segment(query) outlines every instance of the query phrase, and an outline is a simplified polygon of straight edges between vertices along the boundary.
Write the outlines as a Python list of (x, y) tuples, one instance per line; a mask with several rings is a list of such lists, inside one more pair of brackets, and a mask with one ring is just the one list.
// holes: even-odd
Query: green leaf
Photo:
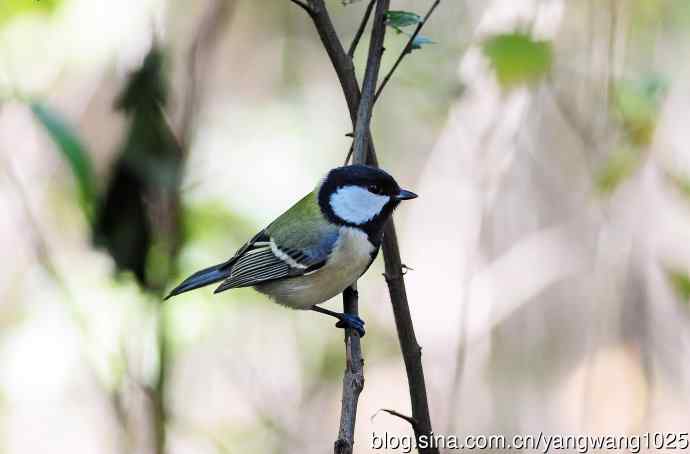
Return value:
[(413, 40), (410, 47), (410, 50), (414, 50), (421, 49), (423, 45), (430, 44), (435, 44), (435, 42), (429, 38), (425, 36), (419, 35), (417, 35)]
[(547, 41), (537, 41), (527, 34), (517, 32), (513, 33), (496, 35), (486, 40), (482, 44), (483, 53), (487, 56), (496, 72), (497, 78), (502, 87), (509, 88), (537, 81), (546, 75), (552, 66), (553, 57), (552, 44)]
[(420, 23), (422, 19), (418, 14), (412, 12), (395, 10), (391, 10), (386, 13), (386, 24), (395, 29), (398, 33), (402, 33), (402, 28)]
[(131, 74), (122, 93), (117, 97), (116, 108), (124, 112), (129, 119), (129, 126), (118, 155), (112, 166), (110, 179), (99, 200), (98, 209), (93, 226), (94, 243), (108, 251), (120, 272), (132, 272), (143, 289), (158, 294), (167, 286), (167, 280), (175, 273), (179, 248), (183, 241), (181, 224), (180, 195), (183, 161), (183, 152), (165, 115), (165, 106), (168, 93), (167, 68), (163, 50), (156, 45), (152, 47), (138, 70)]
[(17, 16), (28, 13), (50, 14), (54, 12), (62, 1), (59, 0), (0, 0), (0, 26), (1, 26), (15, 18)]
[(677, 296), (681, 299), (686, 303), (690, 303), (690, 277), (688, 273), (676, 270), (671, 270), (667, 272), (667, 276)]
[(58, 150), (67, 161), (79, 187), (80, 203), (89, 222), (92, 218), (96, 195), (91, 161), (83, 145), (75, 132), (58, 113), (42, 104), (33, 102), (31, 106), (32, 112), (49, 134), (57, 146)]
[(616, 152), (609, 158), (604, 167), (599, 173), (596, 178), (596, 186), (599, 191), (604, 194), (610, 194), (628, 177), (635, 171), (641, 161), (642, 154), (639, 149), (629, 147), (625, 147)]

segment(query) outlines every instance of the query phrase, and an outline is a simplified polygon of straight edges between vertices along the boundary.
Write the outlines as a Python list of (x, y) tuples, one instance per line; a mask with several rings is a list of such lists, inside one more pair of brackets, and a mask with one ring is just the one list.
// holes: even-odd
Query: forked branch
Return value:
[[(369, 128), (373, 105), (405, 54), (411, 49), (411, 43), (440, 1), (436, 1), (415, 31), (404, 52), (384, 80), (382, 86), (375, 90), (383, 48), (383, 39), (385, 35), (385, 14), (388, 9), (389, 0), (377, 0), (371, 40), (362, 92), (357, 81), (351, 56), (346, 53), (333, 25), (323, 0), (309, 0), (308, 10), (321, 40), (334, 68), (342, 88), (354, 128), (353, 162), (379, 166)], [(406, 369), (411, 400), (413, 427), (417, 440), (422, 436), (428, 436), (433, 433), (429, 413), (426, 388), (421, 359), (421, 348), (417, 342), (410, 314), (403, 277), (403, 269), (393, 219), (386, 224), (382, 246), (388, 286), (400, 345)], [(348, 363), (343, 382), (343, 409), (338, 440), (335, 444), (335, 453), (351, 453), (357, 400), (364, 380), (351, 379), (359, 375), (351, 375), (362, 362), (358, 335), (346, 331), (346, 351)], [(357, 309), (357, 295), (355, 289), (348, 289), (343, 295), (346, 313)], [(420, 454), (438, 454), (438, 447), (420, 448)], [(369, 22), (363, 18), (360, 30)]]

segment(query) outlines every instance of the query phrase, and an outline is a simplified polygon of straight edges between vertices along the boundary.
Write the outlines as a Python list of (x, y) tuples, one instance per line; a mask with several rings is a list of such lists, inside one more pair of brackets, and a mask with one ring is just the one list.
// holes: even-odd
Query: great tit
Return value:
[(364, 323), (359, 317), (331, 311), (317, 306), (342, 292), (359, 278), (369, 267), (377, 255), (382, 241), (384, 225), (400, 201), (416, 198), (416, 194), (400, 187), (393, 177), (381, 169), (363, 165), (351, 165), (332, 169), (314, 189), (239, 249), (229, 260), (202, 270), (190, 276), (170, 292), (166, 299), (184, 292), (222, 281), (214, 293), (234, 288), (251, 287), (267, 295), (278, 303), (296, 309), (308, 309), (338, 318), (337, 327), (355, 329), (360, 335), (364, 336)]

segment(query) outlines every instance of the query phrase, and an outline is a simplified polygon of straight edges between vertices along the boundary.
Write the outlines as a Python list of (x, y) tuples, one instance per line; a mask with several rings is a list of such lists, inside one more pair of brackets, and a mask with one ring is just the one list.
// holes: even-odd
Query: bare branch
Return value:
[[(421, 356), (421, 349), (417, 343), (410, 314), (402, 272), (402, 264), (393, 220), (391, 218), (385, 227), (383, 245), (383, 253), (387, 275), (399, 277), (388, 282), (389, 291), (400, 345), (406, 369), (414, 419), (418, 422), (415, 432), (415, 437), (432, 434)], [(353, 125), (357, 124), (357, 115), (361, 96), (352, 61), (345, 52), (332, 24), (323, 0), (308, 0), (313, 14), (310, 15), (321, 40), (335, 70), (343, 91)], [(366, 139), (368, 151), (366, 155), (366, 163), (378, 167), (378, 162), (370, 132)], [(421, 454), (438, 454), (438, 447), (420, 449)], [(336, 450), (339, 447), (336, 441)]]
[(415, 30), (409, 39), (406, 45), (391, 69), (385, 76), (381, 85), (377, 90), (374, 100), (374, 104), (378, 98), (405, 56), (411, 52), (414, 41), (422, 29), (433, 12), (440, 3), (441, 0), (435, 0), (421, 22), (417, 26)]
[(365, 164), (367, 160), (368, 144), (371, 140), (370, 135), (370, 124), (374, 102), (374, 95), (376, 88), (382, 55), (386, 29), (385, 17), (389, 7), (389, 0), (377, 0), (373, 20), (372, 33), (360, 100), (355, 124), (353, 150), (353, 164)]
[[(362, 93), (358, 107), (356, 121), (354, 125), (353, 158), (353, 164), (366, 164), (368, 144), (371, 140), (369, 129), (373, 105), (373, 98), (379, 72), (385, 34), (385, 15), (389, 6), (389, 0), (377, 0), (374, 14), (372, 34), (363, 84)], [(338, 438), (334, 446), (334, 454), (348, 454), (352, 452), (358, 398), (364, 383), (364, 378), (362, 369), (361, 348), (359, 336), (352, 330), (347, 329), (345, 335), (346, 350), (348, 355), (347, 366), (343, 380), (343, 393), (340, 426)], [(358, 315), (358, 296), (355, 283), (343, 293), (344, 312), (353, 315)]]
[[(421, 358), (422, 350), (417, 341), (415, 334), (408, 303), (398, 242), (394, 224), (392, 218), (386, 224), (382, 246), (385, 266), (385, 272), (388, 277), (387, 282), (393, 310), (397, 331), (407, 375), (413, 417), (418, 423), (413, 427), (416, 439), (423, 435), (428, 435), (433, 432), (429, 413), (427, 393)], [(438, 454), (438, 447), (419, 448), (420, 454)]]
[[(338, 436), (334, 446), (334, 454), (352, 454), (354, 442), (354, 433), (359, 396), (364, 386), (363, 361), (359, 336), (354, 330), (346, 329), (345, 337), (346, 355), (346, 367), (343, 378), (341, 415)], [(358, 294), (355, 283), (343, 292), (343, 304), (345, 313), (357, 315), (358, 311)]]
[(352, 59), (356, 50), (358, 44), (369, 20), (373, 7), (377, 0), (370, 0), (370, 1), (365, 11), (365, 13), (362, 19), (359, 27), (357, 31), (349, 48), (347, 55)]

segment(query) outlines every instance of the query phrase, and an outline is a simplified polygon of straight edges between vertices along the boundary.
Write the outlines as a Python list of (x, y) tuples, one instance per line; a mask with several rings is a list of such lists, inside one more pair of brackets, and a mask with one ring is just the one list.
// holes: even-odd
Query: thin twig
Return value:
[(359, 27), (357, 31), (349, 48), (347, 55), (351, 58), (354, 56), (356, 49), (365, 29), (374, 6), (377, 0), (370, 0), (370, 1), (365, 11), (365, 13), (362, 19)]
[(391, 69), (384, 78), (381, 85), (377, 90), (374, 99), (374, 104), (377, 100), (399, 65), (407, 54), (409, 54), (412, 50), (412, 46), (415, 39), (418, 35), (435, 9), (439, 5), (441, 0), (435, 0), (422, 20), (417, 26), (415, 30), (410, 37), (406, 45)]

